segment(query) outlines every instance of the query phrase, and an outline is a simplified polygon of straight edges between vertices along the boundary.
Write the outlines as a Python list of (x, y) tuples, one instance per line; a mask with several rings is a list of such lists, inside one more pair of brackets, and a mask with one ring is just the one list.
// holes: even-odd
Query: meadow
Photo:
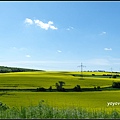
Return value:
[[(27, 107), (31, 105), (34, 106), (38, 104), (41, 100), (46, 104), (50, 105), (52, 107), (61, 109), (65, 109), (69, 108), (72, 109), (77, 108), (77, 109), (81, 108), (85, 108), (85, 109), (90, 111), (97, 110), (103, 110), (110, 111), (115, 109), (119, 111), (119, 109), (120, 105), (111, 106), (107, 106), (107, 102), (120, 102), (120, 91), (119, 89), (115, 90), (93, 91), (77, 92), (57, 92), (59, 91), (53, 92), (40, 92), (16, 91), (16, 89), (28, 89), (32, 88), (36, 89), (39, 87), (43, 87), (47, 89), (48, 89), (51, 85), (54, 90), (56, 88), (55, 85), (58, 81), (64, 81), (66, 85), (62, 87), (67, 88), (72, 88), (77, 85), (80, 85), (81, 88), (92, 88), (95, 86), (99, 86), (102, 88), (111, 86), (113, 81), (120, 81), (119, 77), (115, 78), (111, 78), (101, 75), (106, 74), (111, 74), (111, 73), (101, 72), (83, 72), (84, 78), (85, 79), (81, 79), (80, 74), (80, 72), (57, 72), (50, 71), (45, 72), (41, 71), (43, 72), (22, 72), (2, 73), (0, 75), (0, 101), (5, 104), (11, 108), (13, 107), (20, 108), (22, 107), (20, 106)], [(14, 91), (7, 91), (3, 89), (14, 89)], [(95, 73), (95, 76), (91, 75)], [(115, 73), (113, 73), (113, 74), (117, 74)]]
[(17, 107), (26, 106), (26, 107), (30, 105), (36, 105), (42, 100), (45, 102), (43, 103), (50, 104), (48, 105), (53, 106), (59, 108), (79, 107), (86, 108), (90, 110), (95, 109), (108, 109), (110, 110), (114, 108), (119, 109), (120, 107), (120, 106), (107, 106), (107, 102), (120, 102), (120, 95), (119, 97), (120, 91), (104, 91), (102, 92), (67, 92), (61, 93), (63, 92), (5, 92), (7, 93), (1, 92), (0, 95), (0, 101), (6, 104), (10, 107)]
[(22, 105), (20, 109), (19, 109), (15, 107), (11, 108), (10, 108), (7, 106), (1, 103), (0, 104), (0, 118), (7, 119), (32, 119), (36, 118), (39, 119), (37, 118), (41, 119), (40, 118), (44, 119), (53, 118), (51, 119), (57, 118), (62, 119), (60, 118), (67, 119), (79, 119), (83, 118), (87, 119), (92, 118), (92, 119), (96, 118), (100, 119), (101, 118), (106, 118), (113, 119), (120, 118), (120, 114), (119, 111), (115, 110), (108, 111), (104, 110), (94, 110), (90, 111), (84, 108), (79, 108), (81, 107), (77, 108), (76, 107), (72, 108), (64, 108), (60, 109), (59, 107), (59, 109), (54, 107), (47, 104), (44, 104), (43, 100), (41, 101), (40, 101), (38, 105), (35, 106), (31, 105), (27, 107), (23, 106)]
[(107, 77), (100, 77), (92, 76), (92, 74), (101, 75), (105, 73), (99, 72), (83, 72), (84, 75), (90, 75), (86, 77), (84, 77), (84, 80), (80, 80), (80, 76), (73, 76), (73, 74), (80, 75), (80, 72), (16, 72), (12, 73), (1, 73), (0, 76), (0, 88), (11, 88), (13, 89), (20, 88), (18, 89), (22, 88), (27, 89), (41, 87), (49, 88), (51, 85), (54, 89), (55, 87), (55, 83), (59, 81), (64, 81), (65, 83), (64, 89), (65, 88), (72, 88), (79, 83), (82, 88), (87, 87), (101, 86), (102, 87), (107, 86), (111, 86), (112, 82), (115, 80), (120, 80), (119, 78), (113, 79), (112, 77), (111, 79)]

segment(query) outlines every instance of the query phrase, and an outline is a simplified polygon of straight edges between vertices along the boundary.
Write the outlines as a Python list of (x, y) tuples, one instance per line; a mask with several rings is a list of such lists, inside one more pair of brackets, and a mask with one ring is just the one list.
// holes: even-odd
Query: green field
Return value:
[[(115, 109), (113, 108), (119, 109), (120, 106), (107, 106), (107, 102), (120, 102), (120, 91), (118, 90), (116, 91), (103, 91), (83, 92), (20, 92), (14, 91), (12, 92), (8, 91), (0, 92), (0, 101), (6, 104), (11, 107), (15, 106), (18, 107), (23, 106), (36, 105), (40, 102), (39, 101), (43, 100), (50, 105), (55, 107), (55, 106), (59, 108), (66, 107), (81, 107), (91, 109)], [(113, 81), (120, 81), (120, 77), (113, 79), (115, 78), (104, 77), (101, 75), (105, 74), (109, 74), (111, 73), (99, 72), (84, 72), (84, 79), (80, 79), (79, 72), (20, 72), (18, 73), (1, 73), (0, 76), (0, 89), (6, 88), (15, 89), (19, 88), (20, 89), (25, 89), (42, 87), (49, 88), (51, 85), (54, 89), (55, 87), (55, 83), (59, 81), (64, 81), (65, 83), (64, 89), (65, 88), (72, 88), (78, 84), (83, 88), (98, 86), (103, 87), (111, 86)], [(77, 76), (73, 76), (74, 73)], [(93, 77), (92, 74), (96, 74)]]
[(81, 73), (77, 72), (20, 72), (16, 73), (1, 73), (0, 76), (0, 88), (14, 88), (12, 89), (21, 88), (27, 88), (25, 89), (32, 88), (42, 87), (49, 88), (51, 85), (54, 89), (55, 87), (55, 83), (59, 81), (64, 81), (65, 83), (64, 89), (65, 88), (72, 88), (79, 83), (82, 88), (87, 87), (101, 86), (102, 87), (107, 86), (111, 86), (113, 81), (116, 80), (120, 81), (120, 78), (113, 79), (113, 78), (104, 77), (100, 77), (92, 76), (93, 73), (96, 75), (101, 75), (106, 73), (98, 72), (85, 72), (82, 74), (86, 75), (89, 75), (89, 77), (84, 77), (84, 80), (80, 80), (80, 77), (78, 76), (73, 76), (73, 74), (75, 74), (79, 75)]
[(95, 108), (99, 109), (103, 109), (120, 108), (120, 106), (107, 106), (107, 102), (120, 102), (120, 92), (118, 91), (105, 91), (101, 92), (78, 92), (80, 93), (74, 92), (75, 93), (71, 92), (66, 93), (58, 92), (24, 92), (8, 92), (4, 94), (0, 93), (0, 100), (4, 103), (8, 105), (9, 107), (13, 107), (28, 106), (32, 104), (32, 105), (36, 105), (42, 100), (44, 100), (44, 102), (52, 106), (60, 108), (73, 107), (79, 107), (91, 109), (95, 109)]

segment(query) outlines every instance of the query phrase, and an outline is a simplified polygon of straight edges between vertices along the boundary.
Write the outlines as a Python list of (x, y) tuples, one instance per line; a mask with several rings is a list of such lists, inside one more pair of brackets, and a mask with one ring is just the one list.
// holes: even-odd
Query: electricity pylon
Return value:
[(83, 79), (83, 67), (87, 67), (85, 66), (83, 66), (82, 62), (80, 66), (77, 66), (81, 68), (81, 79)]

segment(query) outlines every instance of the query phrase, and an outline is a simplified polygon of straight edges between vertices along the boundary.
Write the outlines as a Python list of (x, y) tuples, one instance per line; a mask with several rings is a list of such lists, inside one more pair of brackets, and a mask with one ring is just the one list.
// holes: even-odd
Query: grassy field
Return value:
[[(69, 107), (73, 108), (77, 107), (78, 108), (80, 107), (93, 110), (98, 109), (107, 109), (108, 111), (112, 109), (118, 109), (119, 111), (120, 105), (114, 106), (107, 106), (107, 102), (120, 102), (120, 90), (116, 90), (118, 91), (106, 91), (76, 92), (20, 92), (14, 91), (12, 92), (8, 91), (0, 92), (0, 101), (6, 104), (10, 107), (17, 107), (33, 105), (36, 105), (40, 102), (38, 101), (45, 100), (43, 101), (51, 106), (52, 106), (60, 108), (69, 108)], [(80, 72), (54, 72), (50, 71), (48, 72), (28, 72), (8, 73), (1, 73), (0, 76), (0, 89), (5, 88), (16, 89), (18, 88), (25, 89), (42, 87), (49, 88), (51, 85), (54, 89), (55, 87), (55, 83), (59, 81), (64, 81), (65, 83), (64, 89), (65, 88), (72, 88), (76, 86), (76, 85), (80, 85), (81, 87), (82, 88), (98, 86), (103, 87), (111, 86), (113, 81), (120, 81), (120, 77), (115, 78), (111, 78), (104, 76), (101, 75), (106, 74), (110, 74), (112, 73), (98, 72), (83, 72), (84, 78), (85, 79), (80, 79)], [(92, 74), (96, 74), (93, 77)], [(75, 76), (72, 75), (77, 75)]]
[(120, 104), (119, 106), (107, 106), (107, 102), (120, 102), (120, 91), (104, 91), (102, 92), (73, 92), (75, 93), (71, 92), (66, 93), (58, 92), (23, 92), (14, 92), (0, 93), (0, 98), (1, 102), (5, 103), (6, 104), (10, 107), (18, 107), (22, 106), (37, 105), (41, 100), (45, 100), (43, 101), (51, 106), (53, 106), (59, 108), (80, 107), (89, 109), (93, 110), (94, 109), (105, 109), (109, 110), (114, 109), (118, 109), (120, 108)]
[(17, 107), (9, 108), (4, 104), (0, 103), (0, 118), (5, 119), (32, 119), (36, 118), (38, 119), (42, 118), (45, 119), (52, 118), (52, 119), (56, 118), (71, 119), (82, 119), (80, 118), (84, 119), (85, 117), (85, 119), (94, 118), (92, 119), (96, 118), (100, 119), (100, 118), (104, 119), (108, 118), (109, 119), (116, 119), (120, 118), (120, 114), (119, 110), (113, 110), (109, 111), (103, 110), (90, 110), (92, 111), (85, 109), (87, 108), (74, 108), (76, 107), (72, 108), (65, 108), (59, 109), (61, 108), (56, 108), (47, 104), (43, 104), (45, 103), (42, 101), (40, 101), (37, 105), (33, 106), (34, 105), (27, 106), (29, 107), (22, 106), (18, 109)]
[(64, 87), (65, 88), (72, 88), (78, 84), (80, 84), (80, 86), (84, 88), (85, 87), (89, 87), (100, 86), (102, 87), (107, 86), (111, 86), (113, 81), (116, 80), (120, 81), (120, 78), (116, 78), (116, 79), (100, 76), (102, 77), (93, 76), (92, 75), (92, 74), (99, 75), (105, 74), (106, 73), (98, 72), (85, 72), (82, 74), (87, 75), (91, 75), (91, 76), (87, 77), (84, 77), (84, 80), (80, 80), (80, 76), (73, 76), (73, 74), (75, 74), (79, 75), (81, 73), (77, 72), (20, 72), (18, 73), (1, 73), (0, 76), (0, 88), (14, 88), (12, 89), (21, 88), (27, 88), (25, 89), (32, 88), (42, 87), (49, 88), (51, 85), (54, 89), (55, 87), (55, 83), (59, 81), (64, 81), (66, 83)]

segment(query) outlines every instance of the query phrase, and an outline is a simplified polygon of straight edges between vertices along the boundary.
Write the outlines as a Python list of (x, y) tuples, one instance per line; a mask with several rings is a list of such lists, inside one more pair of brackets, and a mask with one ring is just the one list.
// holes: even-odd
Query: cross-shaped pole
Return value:
[(83, 66), (82, 62), (80, 66), (77, 66), (81, 68), (81, 77), (83, 77), (82, 73), (83, 69), (83, 67), (87, 67), (85, 66)]

